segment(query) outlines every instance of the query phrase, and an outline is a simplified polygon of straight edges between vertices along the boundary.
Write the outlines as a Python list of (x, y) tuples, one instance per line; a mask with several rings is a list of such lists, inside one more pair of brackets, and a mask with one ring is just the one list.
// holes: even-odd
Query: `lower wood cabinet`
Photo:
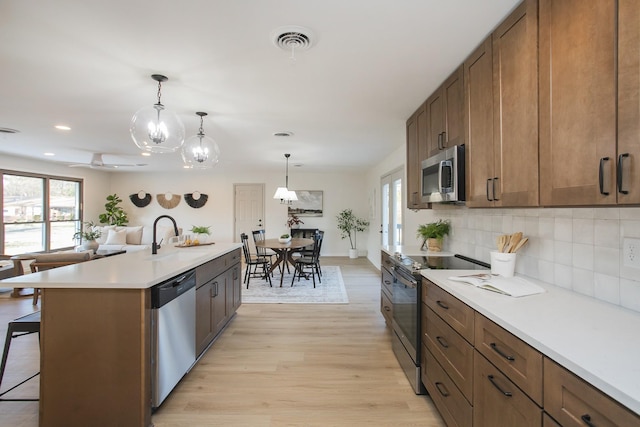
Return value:
[(473, 418), (473, 408), (462, 393), (456, 386), (429, 350), (423, 345), (422, 349), (421, 372), (422, 381), (448, 427), (471, 427)]
[(474, 357), (474, 406), (473, 423), (474, 427), (541, 427), (543, 410), (537, 405), (505, 375), (476, 350)]
[(615, 427), (640, 426), (640, 416), (622, 405), (552, 360), (513, 334), (481, 314), (429, 280), (423, 280), (421, 334), (421, 379), (447, 426), (500, 427)]
[(544, 407), (546, 412), (565, 427), (584, 426), (610, 427), (617, 426), (640, 426), (640, 417), (616, 402), (586, 382), (548, 358), (544, 358)]
[(391, 326), (393, 315), (392, 297), (393, 289), (393, 276), (390, 270), (393, 265), (390, 260), (390, 256), (386, 252), (382, 251), (381, 256), (381, 296), (380, 309), (387, 325)]
[(457, 386), (468, 401), (472, 403), (473, 365), (473, 347), (456, 332), (445, 322), (429, 308), (425, 308), (423, 304), (423, 309), (427, 311), (426, 315), (427, 321), (423, 323), (423, 340), (427, 348), (433, 356), (446, 371), (451, 379)]
[(196, 269), (196, 355), (199, 356), (211, 343), (231, 318), (241, 303), (240, 254), (238, 249), (214, 260)]
[(480, 314), (476, 312), (475, 326), (475, 343), (476, 349), (505, 374), (532, 399), (542, 407), (542, 397), (543, 367), (542, 354), (512, 334)]

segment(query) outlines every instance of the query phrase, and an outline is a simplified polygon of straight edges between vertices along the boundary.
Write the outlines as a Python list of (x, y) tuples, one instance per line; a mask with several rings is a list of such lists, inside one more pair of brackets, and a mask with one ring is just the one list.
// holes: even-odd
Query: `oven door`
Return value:
[(406, 349), (415, 364), (419, 364), (419, 359), (417, 353), (419, 347), (420, 307), (418, 285), (418, 281), (411, 275), (394, 266), (393, 272), (394, 278), (392, 299), (393, 305), (393, 321), (392, 323), (394, 331)]
[(420, 373), (420, 338), (421, 316), (421, 304), (420, 300), (421, 290), (420, 282), (401, 267), (395, 266), (392, 272), (394, 277), (392, 298), (393, 304), (393, 316), (392, 325), (393, 329), (392, 340), (392, 348), (401, 367), (405, 373), (413, 389), (416, 394), (425, 394), (426, 390), (422, 384)]

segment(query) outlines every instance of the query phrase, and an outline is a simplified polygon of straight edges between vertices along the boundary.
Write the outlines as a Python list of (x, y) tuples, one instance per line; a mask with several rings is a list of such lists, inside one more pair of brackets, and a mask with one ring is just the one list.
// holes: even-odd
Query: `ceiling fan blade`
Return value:
[(147, 166), (147, 164), (140, 163), (136, 164), (126, 164), (108, 163), (104, 163), (101, 153), (94, 153), (90, 163), (79, 163), (67, 165), (70, 167), (82, 167), (96, 169), (107, 169), (105, 170), (131, 167), (138, 167)]

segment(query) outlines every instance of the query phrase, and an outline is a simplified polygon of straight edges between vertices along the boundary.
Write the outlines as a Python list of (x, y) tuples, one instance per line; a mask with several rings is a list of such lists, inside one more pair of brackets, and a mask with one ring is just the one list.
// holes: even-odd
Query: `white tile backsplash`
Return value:
[(640, 270), (624, 266), (622, 260), (622, 244), (624, 237), (640, 238), (640, 207), (609, 207), (604, 208), (542, 208), (520, 209), (472, 209), (464, 208), (438, 212), (439, 216), (450, 215), (456, 231), (448, 240), (448, 250), (474, 257), (486, 262), (490, 260), (489, 252), (495, 249), (495, 239), (501, 234), (521, 231), (531, 240), (519, 253), (517, 272), (568, 289), (640, 312)]

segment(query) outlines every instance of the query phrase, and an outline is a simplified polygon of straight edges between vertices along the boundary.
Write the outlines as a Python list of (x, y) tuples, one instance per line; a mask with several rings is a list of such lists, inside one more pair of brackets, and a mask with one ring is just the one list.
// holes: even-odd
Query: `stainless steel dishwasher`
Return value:
[(152, 408), (157, 408), (194, 364), (196, 359), (195, 348), (195, 308), (196, 302), (195, 281), (195, 270), (190, 270), (151, 288), (152, 319), (151, 354), (152, 386)]

